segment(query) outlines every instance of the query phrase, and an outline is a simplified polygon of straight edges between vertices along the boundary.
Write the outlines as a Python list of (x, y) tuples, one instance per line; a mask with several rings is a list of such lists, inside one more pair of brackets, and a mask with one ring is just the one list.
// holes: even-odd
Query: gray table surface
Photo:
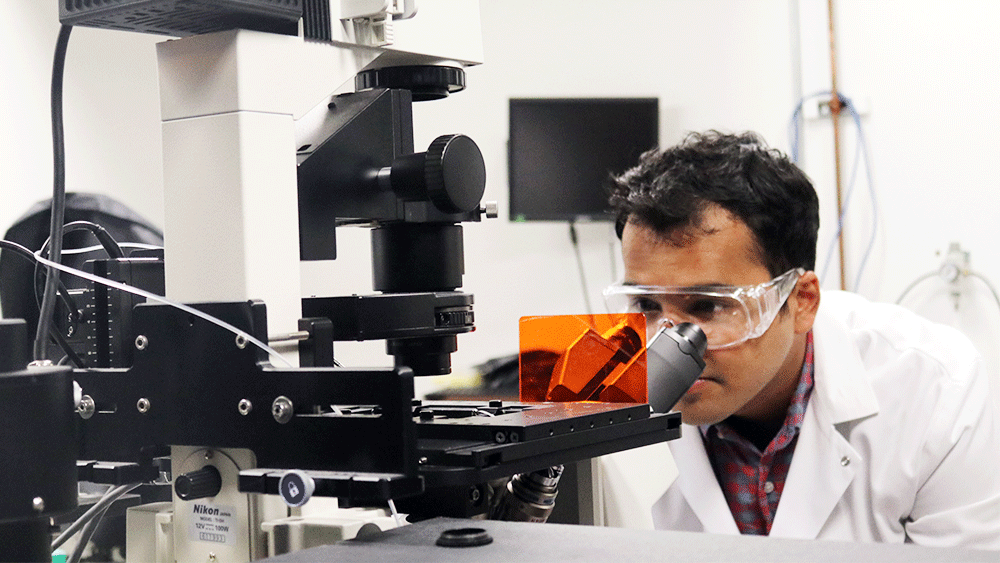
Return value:
[[(862, 544), (813, 540), (796, 540), (746, 536), (728, 536), (682, 532), (632, 530), (560, 524), (542, 524), (437, 518), (372, 536), (266, 559), (275, 563), (315, 561), (348, 562), (370, 561), (395, 562), (474, 562), (478, 563), (520, 561), (636, 561), (713, 562), (748, 561), (777, 562), (983, 562), (1000, 563), (1000, 552), (885, 544)], [(438, 547), (435, 542), (444, 530), (470, 528), (483, 528), (494, 539), (490, 544), (474, 547)]]

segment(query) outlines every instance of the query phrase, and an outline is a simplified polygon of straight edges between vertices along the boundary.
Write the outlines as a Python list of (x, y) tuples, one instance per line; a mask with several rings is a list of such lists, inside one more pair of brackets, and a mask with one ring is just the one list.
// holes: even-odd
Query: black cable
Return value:
[(83, 369), (87, 367), (85, 363), (72, 348), (62, 333), (57, 327), (53, 326), (50, 329), (50, 334), (62, 350), (68, 359), (78, 368)]
[[(69, 292), (61, 279), (59, 282), (58, 295), (64, 306), (72, 315), (71, 322), (75, 323), (80, 321), (82, 313), (78, 306), (74, 297)], [(34, 292), (36, 307), (41, 311), (42, 301), (42, 293), (44, 289), (45, 277), (36, 273), (35, 277)], [(52, 329), (50, 327), (50, 334)]]
[[(105, 228), (95, 223), (88, 221), (73, 221), (62, 226), (61, 232), (63, 236), (71, 232), (85, 230), (92, 233), (104, 249), (110, 258), (115, 259), (125, 257), (121, 246)], [(51, 237), (44, 242), (40, 252), (46, 256), (46, 252), (51, 242)]]
[(571, 242), (574, 248), (577, 260), (584, 298), (587, 314), (592, 317), (593, 313), (590, 303), (589, 295), (581, 252), (579, 245), (577, 233), (574, 221), (570, 221), (569, 225)]
[[(35, 265), (39, 264), (36, 257), (29, 249), (19, 244), (6, 240), (0, 239), (0, 249), (4, 248), (14, 251), (16, 256), (20, 256), (28, 260)], [(80, 316), (79, 309), (74, 299), (61, 280), (58, 287), (59, 296), (62, 300), (64, 305), (74, 316), (74, 322), (79, 320)], [(36, 305), (40, 306), (38, 302), (38, 297), (36, 293)]]
[(4, 239), (0, 239), (0, 248), (5, 248), (15, 252), (15, 254), (26, 258), (34, 264), (37, 263), (36, 257), (32, 251), (20, 244), (10, 241)]
[[(124, 253), (121, 246), (105, 228), (95, 223), (88, 221), (75, 221), (63, 225), (61, 229), (61, 233), (64, 238), (67, 233), (85, 230), (92, 233), (106, 252), (109, 258), (113, 259), (124, 258)], [(51, 237), (45, 240), (42, 247), (38, 252), (43, 256), (47, 256), (46, 253), (52, 240)], [(37, 299), (37, 281), (39, 277), (40, 264), (35, 260), (36, 297)]]
[[(58, 289), (58, 294), (64, 306), (72, 313), (74, 322), (80, 321), (80, 310), (75, 300), (68, 290), (60, 278)], [(40, 311), (42, 303), (42, 297), (41, 292), (44, 288), (44, 284), (45, 278), (36, 270), (35, 276), (34, 293), (36, 305)], [(36, 269), (38, 264), (35, 260)]]
[[(72, 26), (62, 25), (58, 37), (53, 61), (51, 91), (51, 104), (54, 172), (50, 222), (50, 237), (52, 241), (50, 259), (58, 264), (61, 260), (62, 240), (60, 229), (64, 221), (65, 209), (65, 151), (62, 104), (63, 100), (63, 80), (67, 47)], [(52, 321), (59, 278), (59, 270), (49, 269), (46, 281), (33, 350), (34, 361), (46, 360), (46, 343)]]
[[(66, 355), (65, 359), (72, 361), (76, 367), (83, 368), (87, 367), (83, 361), (70, 346), (56, 326), (50, 326), (49, 333), (57, 343)], [(66, 308), (73, 317), (71, 322), (77, 323), (80, 319), (80, 312), (75, 301), (60, 279), (58, 287), (58, 294)], [(37, 265), (36, 256), (27, 248), (19, 244), (6, 240), (0, 239), (0, 249), (6, 249), (14, 251), (16, 255), (28, 260)], [(36, 294), (36, 305), (38, 300)]]
[(293, 367), (291, 363), (275, 350), (260, 340), (240, 329), (226, 322), (189, 305), (173, 301), (163, 296), (123, 283), (89, 273), (61, 264), (56, 263), (40, 256), (36, 258), (45, 265), (51, 268), (63, 271), (80, 278), (146, 298), (147, 300), (166, 304), (196, 317), (201, 318), (242, 338), (266, 352), (272, 357), (278, 359), (284, 367)]
[[(105, 228), (95, 223), (88, 221), (73, 221), (62, 226), (61, 233), (63, 237), (70, 232), (85, 230), (92, 233), (104, 249), (110, 259), (124, 258), (124, 253), (121, 246)], [(39, 285), (41, 266), (36, 259), (35, 263), (34, 280), (33, 286), (37, 303), (39, 297)], [(52, 239), (48, 237), (39, 252), (44, 258)], [(77, 311), (75, 305), (70, 311)]]

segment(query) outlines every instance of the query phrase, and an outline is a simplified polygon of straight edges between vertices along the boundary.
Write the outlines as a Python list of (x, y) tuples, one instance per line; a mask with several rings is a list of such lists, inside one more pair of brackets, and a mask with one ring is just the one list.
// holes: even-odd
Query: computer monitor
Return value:
[(635, 165), (641, 153), (657, 146), (659, 133), (658, 102), (655, 98), (510, 98), (509, 171), (509, 215), (511, 221), (606, 221), (614, 219), (608, 207), (608, 182), (611, 175), (620, 173)]

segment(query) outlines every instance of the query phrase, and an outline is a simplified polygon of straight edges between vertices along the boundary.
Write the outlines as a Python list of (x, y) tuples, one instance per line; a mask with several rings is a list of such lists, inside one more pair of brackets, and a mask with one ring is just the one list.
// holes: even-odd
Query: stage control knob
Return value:
[(314, 479), (302, 471), (296, 470), (290, 470), (283, 475), (279, 481), (279, 492), (281, 497), (289, 507), (298, 507), (303, 505), (308, 502), (315, 491), (316, 486)]
[(188, 501), (216, 496), (221, 491), (222, 481), (221, 475), (216, 467), (209, 465), (199, 470), (180, 475), (175, 479), (174, 488), (177, 496), (184, 500)]

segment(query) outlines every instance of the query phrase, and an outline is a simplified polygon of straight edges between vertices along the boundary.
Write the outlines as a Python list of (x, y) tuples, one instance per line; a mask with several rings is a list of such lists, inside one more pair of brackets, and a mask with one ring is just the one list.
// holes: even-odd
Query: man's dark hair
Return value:
[(688, 134), (682, 142), (661, 152), (657, 148), (642, 154), (638, 165), (612, 180), (610, 203), (617, 213), (616, 231), (620, 239), (625, 225), (629, 221), (652, 229), (681, 244), (691, 229), (699, 228), (705, 210), (714, 204), (724, 208), (747, 225), (756, 238), (764, 264), (774, 277), (796, 267), (814, 270), (819, 221), (818, 198), (809, 178), (781, 152), (771, 148), (755, 133), (726, 134), (715, 131)]

